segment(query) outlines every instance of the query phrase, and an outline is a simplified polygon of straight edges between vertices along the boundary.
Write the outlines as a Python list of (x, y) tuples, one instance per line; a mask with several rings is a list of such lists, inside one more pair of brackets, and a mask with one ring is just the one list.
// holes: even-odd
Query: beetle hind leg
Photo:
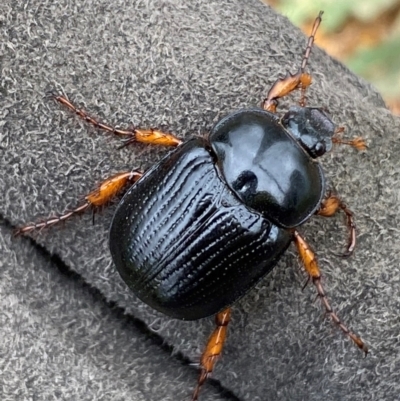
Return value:
[(84, 203), (73, 209), (56, 216), (52, 216), (44, 220), (35, 223), (27, 224), (16, 229), (14, 233), (15, 236), (27, 234), (31, 232), (38, 231), (55, 225), (65, 221), (73, 216), (84, 213), (84, 212), (92, 207), (100, 207), (105, 205), (111, 201), (116, 196), (121, 193), (128, 183), (134, 184), (143, 174), (138, 171), (132, 171), (130, 172), (122, 172), (114, 175), (103, 181), (98, 187), (98, 188), (86, 195)]
[(170, 146), (174, 147), (179, 145), (183, 142), (178, 138), (175, 135), (151, 128), (149, 129), (133, 128), (126, 130), (116, 128), (99, 121), (92, 117), (85, 111), (76, 107), (76, 106), (65, 97), (57, 94), (51, 94), (50, 96), (59, 103), (62, 104), (88, 123), (95, 127), (116, 135), (126, 138), (122, 146), (123, 147), (132, 143), (138, 142), (156, 145), (166, 146)]
[(301, 259), (308, 274), (316, 288), (318, 296), (321, 300), (322, 303), (325, 308), (326, 312), (331, 318), (335, 324), (339, 327), (346, 336), (350, 337), (353, 342), (366, 354), (368, 353), (368, 348), (362, 339), (349, 330), (345, 324), (341, 321), (330, 305), (321, 282), (321, 273), (314, 253), (301, 235), (294, 229), (294, 241), (298, 250)]
[(228, 308), (218, 313), (215, 317), (216, 328), (215, 329), (209, 338), (205, 349), (200, 360), (200, 365), (201, 371), (198, 378), (198, 382), (194, 390), (191, 401), (197, 401), (200, 389), (205, 382), (207, 378), (212, 372), (215, 365), (222, 352), (223, 347), (226, 339), (227, 327), (230, 320), (231, 310), (232, 309)]

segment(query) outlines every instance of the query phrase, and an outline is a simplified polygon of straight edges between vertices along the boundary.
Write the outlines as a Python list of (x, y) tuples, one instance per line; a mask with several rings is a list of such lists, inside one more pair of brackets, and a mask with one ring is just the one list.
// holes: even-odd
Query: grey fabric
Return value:
[[(12, 227), (72, 207), (102, 179), (117, 171), (150, 166), (167, 151), (139, 145), (117, 150), (119, 139), (91, 128), (44, 96), (47, 91), (66, 92), (76, 103), (102, 119), (121, 126), (138, 125), (165, 128), (183, 137), (206, 134), (219, 117), (241, 107), (257, 106), (274, 80), (288, 70), (295, 71), (301, 61), (306, 38), (283, 17), (258, 1), (115, 1), (55, 2), (7, 0), (0, 5), (1, 42), (0, 179), (1, 196), (0, 265), (0, 400), (189, 400), (198, 374), (189, 362), (196, 362), (214, 323), (212, 318), (194, 322), (177, 321), (161, 315), (139, 301), (122, 282), (111, 263), (107, 242), (107, 232), (115, 205), (97, 215), (94, 226), (89, 214), (30, 238), (11, 238)], [(356, 254), (347, 260), (332, 254), (343, 250), (347, 235), (342, 215), (331, 219), (315, 218), (300, 228), (319, 255), (325, 288), (336, 311), (346, 324), (367, 342), (371, 350), (367, 358), (325, 317), (319, 302), (313, 303), (315, 291), (312, 285), (301, 291), (304, 276), (292, 247), (271, 274), (235, 306), (223, 357), (201, 394), (201, 400), (396, 400), (400, 392), (399, 315), (399, 192), (400, 121), (392, 116), (375, 90), (317, 48), (313, 50), (309, 67), (315, 81), (307, 93), (310, 105), (326, 106), (337, 123), (345, 126), (347, 137), (364, 136), (370, 147), (363, 154), (345, 146), (338, 146), (322, 160), (330, 182), (355, 213), (359, 233)], [(281, 111), (298, 100), (297, 93), (281, 104)]]

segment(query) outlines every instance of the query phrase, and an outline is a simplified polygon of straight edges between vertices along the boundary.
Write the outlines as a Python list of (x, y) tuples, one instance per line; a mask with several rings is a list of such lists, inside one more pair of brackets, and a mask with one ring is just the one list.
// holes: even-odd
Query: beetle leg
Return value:
[[(285, 96), (289, 94), (293, 91), (299, 88), (302, 88), (302, 94), (304, 89), (311, 84), (312, 80), (311, 75), (310, 75), (299, 70), (296, 74), (292, 74), (288, 72), (284, 78), (279, 78), (272, 86), (262, 104), (262, 108), (267, 111), (275, 112), (278, 105), (278, 101), (277, 99)], [(302, 95), (302, 99), (300, 103), (304, 103), (305, 105), (304, 95)]]
[(334, 135), (332, 138), (332, 142), (336, 144), (341, 144), (348, 145), (352, 146), (358, 150), (366, 150), (367, 146), (364, 139), (360, 137), (357, 137), (351, 140), (344, 140), (339, 136), (344, 132), (345, 128), (343, 127), (338, 127), (335, 131)]
[(317, 290), (317, 293), (326, 311), (330, 316), (333, 321), (342, 331), (346, 336), (350, 337), (357, 346), (367, 354), (368, 352), (368, 348), (364, 342), (344, 325), (330, 305), (321, 282), (321, 273), (314, 253), (306, 242), (296, 230), (294, 230), (294, 240), (300, 256), (305, 268)]
[(215, 317), (216, 328), (209, 338), (205, 349), (201, 357), (200, 362), (201, 372), (198, 379), (198, 382), (192, 396), (192, 401), (197, 401), (199, 392), (201, 387), (211, 373), (222, 351), (225, 342), (227, 331), (227, 327), (230, 320), (231, 310), (232, 309), (228, 308), (218, 313)]
[(60, 95), (51, 95), (54, 99), (71, 110), (81, 118), (90, 124), (97, 128), (102, 129), (113, 134), (127, 138), (122, 146), (122, 147), (133, 143), (138, 142), (156, 145), (169, 146), (177, 146), (183, 142), (173, 134), (163, 132), (152, 128), (148, 129), (133, 128), (128, 130), (118, 129), (104, 123), (98, 121), (89, 115), (83, 110), (78, 108), (65, 97)]
[(340, 210), (341, 210), (345, 213), (347, 226), (350, 234), (349, 235), (348, 244), (345, 253), (341, 256), (347, 257), (351, 256), (355, 248), (356, 244), (356, 225), (354, 220), (354, 216), (351, 210), (347, 208), (344, 202), (341, 201), (336, 195), (328, 194), (328, 197), (323, 200), (320, 207), (316, 214), (326, 217), (331, 217), (335, 214)]
[(301, 95), (299, 103), (301, 107), (305, 107), (306, 104), (305, 93), (306, 88), (311, 84), (312, 80), (311, 74), (305, 73), (305, 68), (309, 59), (314, 42), (317, 30), (322, 20), (322, 16), (323, 12), (321, 11), (316, 19), (315, 19), (311, 34), (308, 39), (301, 66), (296, 74), (287, 73), (284, 78), (279, 78), (272, 86), (262, 104), (262, 108), (267, 111), (275, 112), (278, 105), (278, 99), (283, 97), (289, 94), (293, 91), (300, 88), (301, 90)]
[(81, 205), (60, 215), (51, 217), (43, 221), (25, 225), (15, 230), (15, 235), (20, 235), (25, 234), (55, 225), (64, 221), (75, 215), (80, 214), (84, 212), (91, 207), (99, 207), (105, 205), (114, 198), (117, 194), (121, 193), (122, 189), (129, 183), (133, 184), (135, 182), (142, 176), (142, 173), (135, 171), (129, 172), (122, 172), (114, 175), (103, 181), (96, 189), (85, 196), (85, 202)]

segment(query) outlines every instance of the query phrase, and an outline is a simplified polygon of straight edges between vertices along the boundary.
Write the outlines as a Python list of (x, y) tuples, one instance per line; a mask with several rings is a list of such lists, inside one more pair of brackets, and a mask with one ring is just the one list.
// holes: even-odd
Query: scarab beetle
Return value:
[[(332, 149), (332, 143), (346, 143), (363, 150), (366, 146), (361, 138), (343, 142), (338, 136), (344, 130), (335, 125), (324, 109), (306, 106), (305, 90), (311, 83), (311, 77), (305, 70), (321, 18), (322, 11), (315, 21), (300, 68), (296, 74), (288, 74), (274, 83), (262, 104), (262, 108), (245, 109), (234, 112), (221, 119), (207, 137), (191, 139), (183, 143), (174, 135), (152, 129), (120, 130), (99, 122), (82, 110), (78, 109), (64, 96), (54, 95), (56, 100), (96, 127), (127, 138), (125, 143), (142, 142), (177, 147), (144, 174), (138, 171), (121, 172), (106, 180), (97, 189), (86, 196), (86, 202), (73, 210), (38, 223), (25, 225), (16, 231), (19, 235), (53, 225), (89, 208), (103, 205), (131, 184), (117, 207), (110, 229), (110, 249), (114, 263), (125, 282), (142, 301), (167, 315), (180, 319), (193, 320), (216, 314), (216, 329), (210, 337), (200, 362), (201, 372), (191, 400), (197, 400), (200, 387), (211, 372), (224, 344), (232, 305), (272, 269), (291, 242), (295, 243), (306, 271), (314, 284), (327, 312), (344, 333), (351, 338), (356, 345), (367, 353), (367, 347), (360, 338), (348, 330), (331, 308), (321, 283), (319, 268), (314, 254), (296, 228), (315, 214), (330, 216), (340, 210), (345, 213), (350, 234), (346, 254), (351, 254), (355, 246), (355, 225), (352, 213), (338, 197), (327, 191), (323, 171), (316, 159)], [(301, 89), (301, 98), (298, 106), (291, 107), (281, 118), (275, 115), (279, 99), (295, 90)]]

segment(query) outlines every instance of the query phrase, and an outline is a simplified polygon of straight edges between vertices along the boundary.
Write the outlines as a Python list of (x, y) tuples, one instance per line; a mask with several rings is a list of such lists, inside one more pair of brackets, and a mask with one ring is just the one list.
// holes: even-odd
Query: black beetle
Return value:
[[(310, 217), (319, 207), (325, 192), (325, 181), (321, 167), (310, 158), (272, 113), (257, 109), (239, 111), (224, 118), (214, 127), (208, 139), (192, 139), (180, 146), (145, 174), (126, 194), (118, 205), (110, 230), (110, 247), (113, 260), (122, 277), (138, 297), (157, 310), (176, 318), (193, 320), (212, 315), (231, 305), (242, 296), (262, 277), (271, 270), (292, 239), (290, 228), (294, 228)], [(334, 131), (331, 123), (332, 130), (326, 132), (329, 142)], [(297, 117), (288, 119), (289, 124)]]
[[(345, 142), (336, 136), (344, 130), (334, 124), (327, 113), (321, 108), (305, 107), (305, 90), (311, 83), (311, 77), (305, 70), (317, 29), (321, 21), (322, 11), (315, 21), (299, 71), (295, 74), (288, 74), (274, 83), (260, 109), (243, 109), (228, 115), (216, 124), (207, 138), (195, 138), (183, 143), (173, 135), (151, 129), (120, 130), (97, 121), (68, 101), (65, 97), (56, 95), (55, 99), (95, 126), (115, 134), (129, 137), (125, 143), (142, 142), (178, 147), (144, 174), (137, 171), (122, 172), (104, 181), (97, 189), (86, 196), (86, 202), (72, 211), (39, 223), (26, 225), (17, 230), (17, 234), (23, 234), (55, 224), (91, 207), (104, 205), (129, 183), (133, 184), (119, 203), (111, 225), (109, 242), (113, 260), (123, 279), (141, 300), (165, 314), (179, 319), (194, 320), (216, 314), (217, 327), (209, 339), (200, 363), (202, 369), (192, 400), (197, 400), (200, 387), (211, 372), (222, 349), (230, 316), (230, 307), (272, 269), (291, 242), (295, 242), (307, 273), (315, 285), (326, 310), (342, 331), (367, 353), (367, 346), (341, 322), (328, 303), (320, 279), (320, 271), (314, 254), (296, 229), (313, 215), (331, 216), (339, 210), (345, 211), (350, 234), (347, 255), (351, 254), (355, 245), (355, 226), (352, 213), (338, 197), (326, 191), (323, 170), (315, 159), (331, 149), (333, 142), (349, 144), (359, 149), (366, 148), (361, 138)], [(275, 113), (279, 99), (297, 89), (302, 89), (300, 105), (292, 107), (281, 119)]]

